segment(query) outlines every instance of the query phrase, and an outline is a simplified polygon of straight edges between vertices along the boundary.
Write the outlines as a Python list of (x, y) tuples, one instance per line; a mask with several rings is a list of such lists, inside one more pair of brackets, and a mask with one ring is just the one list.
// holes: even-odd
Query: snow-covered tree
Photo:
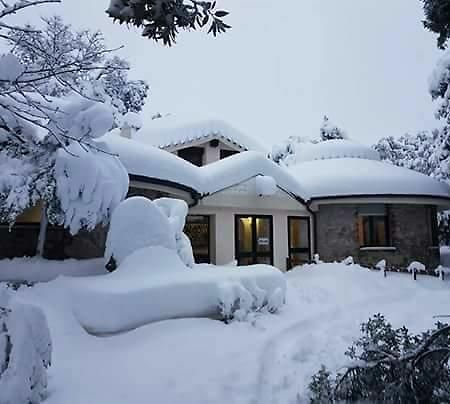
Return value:
[(175, 41), (180, 29), (185, 30), (195, 30), (203, 28), (209, 25), (208, 32), (215, 36), (220, 33), (224, 32), (231, 27), (223, 21), (223, 17), (227, 16), (229, 12), (222, 10), (216, 10), (216, 1), (182, 0), (110, 0), (110, 4), (107, 10), (108, 15), (115, 21), (136, 26), (142, 29), (142, 36), (157, 41), (162, 41), (163, 45), (171, 46)]
[(337, 126), (332, 123), (329, 119), (325, 114), (322, 124), (320, 128), (320, 137), (322, 141), (334, 140), (339, 139), (346, 139), (347, 137), (346, 133), (341, 129)]
[[(381, 159), (398, 166), (414, 170), (442, 181), (450, 183), (450, 165), (447, 142), (447, 136), (445, 128), (441, 130), (423, 131), (413, 134), (406, 134), (397, 138), (391, 136), (380, 139), (374, 147), (380, 154)], [(438, 216), (439, 236), (441, 243), (446, 244), (450, 243), (450, 231), (449, 212), (439, 212)]]
[(447, 45), (447, 42), (450, 37), (450, 0), (422, 0), (425, 15), (425, 19), (423, 22), (425, 28), (438, 35), (437, 44), (440, 49), (445, 49)]
[[(128, 112), (140, 112), (146, 100), (149, 87), (144, 80), (128, 80), (129, 62), (117, 56), (110, 57), (112, 50), (106, 47), (104, 37), (100, 31), (81, 30), (77, 31), (63, 21), (61, 17), (55, 16), (48, 19), (43, 19), (44, 26), (39, 30), (35, 27), (30, 25), (26, 26), (26, 31), (10, 30), (9, 35), (9, 41), (12, 48), (11, 52), (16, 56), (22, 65), (26, 65), (28, 70), (41, 71), (58, 71), (59, 67), (63, 65), (70, 67), (44, 81), (39, 81), (35, 84), (37, 89), (41, 94), (58, 97), (74, 91), (95, 99), (109, 104), (113, 107), (116, 125), (120, 125), (120, 116)], [(81, 63), (83, 68), (77, 68)]]
[[(89, 89), (89, 80), (82, 81), (94, 71), (105, 72), (105, 66), (91, 62), (102, 58), (104, 51), (96, 49), (86, 50), (76, 48), (58, 58), (50, 48), (42, 48), (50, 61), (48, 65), (35, 64), (20, 58), (11, 52), (0, 55), (0, 221), (13, 225), (17, 217), (26, 209), (40, 202), (43, 208), (38, 252), (42, 252), (47, 223), (63, 225), (74, 234), (83, 228), (90, 230), (98, 224), (106, 222), (115, 206), (125, 197), (128, 187), (128, 175), (116, 156), (110, 154), (105, 144), (96, 140), (113, 127), (113, 109), (110, 104), (82, 96), (75, 86), (67, 81), (75, 72), (79, 77), (76, 84)], [(17, 31), (27, 35), (35, 32), (29, 27), (13, 26), (5, 21), (9, 16), (29, 7), (44, 3), (57, 2), (50, 0), (23, 0), (10, 3), (0, 2), (0, 39), (5, 41), (6, 45), (14, 43)], [(45, 86), (52, 80), (68, 88), (49, 96)]]

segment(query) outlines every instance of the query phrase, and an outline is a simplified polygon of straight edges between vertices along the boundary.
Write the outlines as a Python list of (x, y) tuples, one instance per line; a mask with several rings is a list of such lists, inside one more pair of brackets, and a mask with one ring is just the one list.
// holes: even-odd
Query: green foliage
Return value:
[(450, 0), (422, 0), (425, 15), (425, 19), (423, 22), (425, 28), (434, 33), (438, 34), (437, 45), (440, 49), (445, 49), (447, 46), (447, 42), (450, 37)]
[(450, 355), (450, 326), (438, 322), (436, 329), (412, 336), (406, 327), (395, 329), (380, 313), (361, 325), (362, 336), (347, 350), (346, 355), (352, 361), (343, 374), (337, 374), (335, 378), (331, 377), (329, 372), (323, 367), (312, 379), (310, 386), (312, 403), (338, 402), (355, 402), (359, 401), (370, 402), (403, 403), (441, 403), (450, 401), (450, 370), (448, 362)]
[(224, 32), (231, 27), (224, 22), (223, 18), (227, 16), (229, 12), (222, 10), (216, 10), (216, 2), (188, 0), (111, 0), (107, 13), (114, 21), (118, 21), (121, 24), (126, 23), (143, 29), (142, 35), (157, 42), (161, 41), (165, 45), (170, 46), (175, 42), (180, 29), (187, 30), (195, 30), (203, 28), (209, 25), (208, 32), (215, 36), (220, 33)]

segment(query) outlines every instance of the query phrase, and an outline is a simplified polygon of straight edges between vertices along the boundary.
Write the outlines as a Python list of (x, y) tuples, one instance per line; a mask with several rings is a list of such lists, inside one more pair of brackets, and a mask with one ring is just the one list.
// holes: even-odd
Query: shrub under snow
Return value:
[(317, 374), (313, 376), (310, 386), (311, 396), (311, 403), (358, 402), (408, 403), (446, 403), (450, 401), (450, 369), (449, 365), (450, 349), (450, 326), (438, 322), (436, 329), (412, 336), (406, 326), (395, 330), (380, 313), (361, 325), (361, 337), (348, 350), (345, 354), (352, 362), (344, 368), (343, 373), (338, 373), (334, 379), (323, 365)]
[(0, 290), (0, 404), (34, 404), (39, 403), (45, 398), (47, 385), (47, 369), (50, 365), (52, 348), (50, 335), (45, 315), (39, 308), (29, 305), (8, 302), (9, 298), (4, 290)]
[(126, 257), (138, 249), (153, 246), (161, 246), (171, 250), (176, 250), (183, 263), (187, 266), (192, 267), (194, 260), (190, 241), (183, 231), (188, 210), (188, 206), (184, 201), (166, 198), (159, 199), (152, 201), (143, 197), (132, 197), (122, 202), (114, 212), (107, 238), (105, 257), (106, 263), (112, 263), (112, 269), (120, 265)]

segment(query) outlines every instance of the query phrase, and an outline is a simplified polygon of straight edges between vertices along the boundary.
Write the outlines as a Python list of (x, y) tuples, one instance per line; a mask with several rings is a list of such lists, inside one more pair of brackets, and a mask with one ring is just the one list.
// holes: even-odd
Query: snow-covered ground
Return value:
[(58, 286), (59, 281), (19, 289), (16, 297), (41, 306), (47, 315), (54, 346), (52, 366), (49, 373), (49, 391), (48, 404), (141, 403), (258, 403), (297, 403), (297, 397), (306, 402), (307, 387), (311, 375), (316, 372), (322, 363), (335, 370), (345, 362), (344, 351), (359, 334), (359, 324), (380, 311), (396, 326), (405, 325), (416, 332), (433, 326), (433, 315), (449, 314), (450, 282), (427, 276), (419, 276), (417, 281), (413, 281), (410, 275), (389, 273), (385, 279), (380, 272), (370, 271), (356, 265), (346, 266), (342, 264), (321, 264), (301, 267), (287, 274), (287, 302), (280, 313), (256, 316), (253, 321), (225, 323), (204, 318), (170, 320), (151, 324), (126, 333), (105, 337), (98, 337), (87, 334), (80, 326), (65, 302), (64, 290)]

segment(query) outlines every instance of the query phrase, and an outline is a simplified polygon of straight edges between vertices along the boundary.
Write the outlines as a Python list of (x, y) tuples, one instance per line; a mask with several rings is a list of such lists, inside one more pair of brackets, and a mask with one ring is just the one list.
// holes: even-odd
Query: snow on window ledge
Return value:
[(372, 247), (360, 247), (360, 251), (396, 251), (396, 247), (392, 246), (376, 246)]

